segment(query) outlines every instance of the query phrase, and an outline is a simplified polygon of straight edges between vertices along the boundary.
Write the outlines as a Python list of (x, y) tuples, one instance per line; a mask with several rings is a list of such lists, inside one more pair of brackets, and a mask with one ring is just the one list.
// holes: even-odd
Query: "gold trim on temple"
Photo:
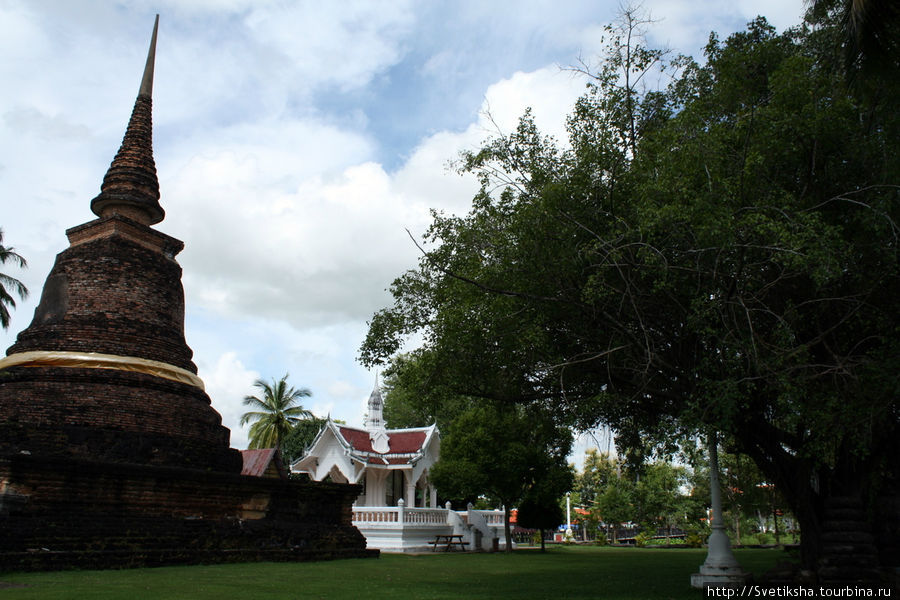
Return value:
[(0, 359), (0, 370), (13, 366), (36, 367), (65, 367), (111, 369), (143, 373), (194, 386), (202, 390), (206, 389), (203, 382), (197, 375), (185, 369), (162, 362), (134, 357), (88, 352), (46, 351), (30, 351), (14, 354)]

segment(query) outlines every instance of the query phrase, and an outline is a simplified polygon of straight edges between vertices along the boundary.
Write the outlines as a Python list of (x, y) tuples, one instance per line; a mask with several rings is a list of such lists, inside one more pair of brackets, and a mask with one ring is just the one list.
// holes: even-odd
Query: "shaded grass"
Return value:
[[(0, 574), (0, 581), (29, 586), (1, 589), (2, 600), (122, 599), (126, 600), (187, 599), (191, 600), (361, 598), (409, 600), (426, 599), (561, 599), (599, 598), (606, 599), (701, 598), (703, 593), (690, 587), (689, 579), (705, 558), (705, 550), (683, 549), (676, 550), (584, 547), (554, 547), (544, 554), (534, 550), (489, 554), (382, 555), (380, 559), (355, 559), (310, 563), (258, 563), (102, 571), (72, 571), (48, 573)], [(784, 552), (776, 549), (734, 551), (745, 569), (759, 575), (785, 556)]]

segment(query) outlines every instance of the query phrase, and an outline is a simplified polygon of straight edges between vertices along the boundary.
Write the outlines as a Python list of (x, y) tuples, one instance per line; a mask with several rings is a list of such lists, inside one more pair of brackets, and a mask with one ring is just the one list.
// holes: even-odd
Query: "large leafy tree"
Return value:
[[(13, 294), (18, 295), (20, 299), (24, 300), (27, 296), (28, 292), (26, 286), (17, 279), (4, 273), (0, 273), (0, 325), (4, 329), (8, 328), (10, 320), (10, 316), (9, 307), (15, 308), (16, 304)], [(0, 228), (0, 265), (4, 265), (8, 262), (22, 268), (27, 266), (26, 260), (16, 252), (14, 248), (3, 245), (3, 232)]]
[(513, 405), (505, 406), (489, 401), (472, 405), (457, 417), (442, 440), (440, 459), (431, 470), (431, 478), (444, 496), (459, 499), (486, 496), (504, 506), (506, 549), (511, 552), (510, 510), (531, 492), (535, 498), (559, 497), (571, 487), (573, 475), (566, 459), (572, 445), (572, 437), (569, 431), (554, 425), (538, 408)]
[[(801, 524), (804, 563), (816, 566), (827, 499), (850, 494), (869, 501), (879, 494), (897, 494), (898, 395), (900, 366), (898, 240), (900, 164), (898, 114), (863, 101), (845, 85), (844, 64), (833, 50), (837, 22), (830, 13), (816, 24), (779, 35), (761, 18), (724, 42), (711, 35), (703, 67), (683, 57), (670, 63), (679, 70), (669, 89), (647, 92), (622, 87), (618, 64), (639, 70), (658, 64), (659, 56), (613, 40), (614, 59), (601, 66), (571, 114), (567, 147), (542, 137), (527, 113), (514, 133), (497, 137), (463, 158), (462, 169), (479, 175), (483, 186), (466, 217), (437, 216), (424, 241), (432, 243), (417, 268), (394, 282), (395, 305), (376, 314), (361, 353), (364, 361), (376, 362), (396, 351), (405, 334), (422, 330), (426, 347), (437, 353), (448, 380), (466, 383), (472, 393), (507, 401), (556, 403), (566, 423), (587, 427), (606, 422), (617, 432), (619, 444), (637, 449), (715, 428), (739, 451), (748, 454), (784, 495)], [(883, 83), (896, 98), (898, 80)]]
[(244, 405), (254, 409), (243, 414), (240, 422), (241, 426), (251, 423), (249, 434), (249, 449), (267, 448), (276, 448), (280, 456), (283, 449), (283, 442), (295, 426), (302, 420), (314, 419), (313, 415), (300, 404), (301, 399), (312, 396), (308, 388), (295, 388), (287, 383), (288, 374), (285, 374), (280, 380), (273, 379), (270, 383), (260, 379), (253, 384), (261, 391), (260, 396), (246, 396), (243, 401)]

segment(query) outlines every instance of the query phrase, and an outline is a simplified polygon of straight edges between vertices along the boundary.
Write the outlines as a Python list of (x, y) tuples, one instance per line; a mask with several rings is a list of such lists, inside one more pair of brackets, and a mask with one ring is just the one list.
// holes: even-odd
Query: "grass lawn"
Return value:
[[(48, 573), (20, 573), (0, 574), (0, 599), (82, 600), (105, 599), (142, 600), (162, 599), (223, 600), (360, 598), (409, 600), (424, 599), (542, 599), (565, 600), (582, 598), (601, 599), (701, 598), (703, 593), (690, 587), (689, 578), (705, 560), (705, 550), (578, 547), (552, 547), (545, 554), (529, 549), (511, 553), (485, 554), (383, 555), (378, 559), (356, 559), (311, 563), (259, 563), (101, 571), (71, 571)], [(758, 575), (786, 556), (783, 551), (772, 549), (751, 549), (734, 551), (743, 568)], [(28, 587), (6, 587), (1, 584), (23, 584)]]

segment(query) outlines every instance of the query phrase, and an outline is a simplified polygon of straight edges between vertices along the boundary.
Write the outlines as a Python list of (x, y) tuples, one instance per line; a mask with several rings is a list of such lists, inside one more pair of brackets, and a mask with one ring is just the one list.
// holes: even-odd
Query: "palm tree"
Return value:
[(809, 0), (813, 9), (825, 12), (835, 10), (840, 17), (843, 37), (842, 41), (847, 71), (852, 81), (858, 71), (872, 77), (881, 77), (896, 74), (900, 65), (900, 38), (897, 34), (897, 28), (900, 24), (900, 5), (894, 0)]
[[(16, 279), (3, 273), (0, 273), (0, 325), (4, 330), (8, 328), (10, 320), (10, 313), (7, 306), (15, 308), (16, 303), (9, 290), (16, 292), (22, 301), (27, 297), (28, 293), (26, 286)], [(15, 252), (14, 248), (10, 247), (8, 248), (3, 245), (3, 232), (0, 228), (0, 264), (6, 264), (8, 260), (13, 263), (17, 263), (21, 269), (27, 266), (26, 260), (21, 256)]]
[(249, 449), (275, 448), (280, 456), (283, 441), (295, 424), (302, 420), (314, 418), (312, 413), (299, 404), (299, 399), (312, 396), (308, 388), (295, 388), (287, 384), (288, 373), (279, 380), (273, 379), (270, 384), (260, 379), (253, 384), (262, 391), (262, 398), (255, 396), (246, 396), (243, 400), (244, 406), (252, 406), (255, 410), (244, 413), (240, 422), (241, 426), (252, 422), (249, 432)]

